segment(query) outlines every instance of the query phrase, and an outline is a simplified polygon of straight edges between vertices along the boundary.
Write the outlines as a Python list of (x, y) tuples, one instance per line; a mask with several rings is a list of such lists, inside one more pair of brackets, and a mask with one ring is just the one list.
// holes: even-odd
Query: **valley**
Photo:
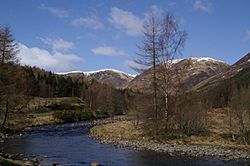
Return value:
[[(207, 116), (209, 127), (205, 134), (188, 136), (186, 135), (176, 135), (176, 139), (168, 136), (161, 135), (155, 136), (150, 136), (144, 132), (143, 119), (140, 120), (144, 113), (139, 114), (132, 111), (126, 112), (126, 114), (135, 117), (128, 121), (122, 121), (99, 126), (100, 124), (90, 130), (90, 135), (103, 143), (113, 144), (119, 147), (123, 147), (134, 148), (138, 150), (150, 150), (170, 153), (175, 156), (182, 154), (198, 157), (207, 156), (213, 156), (227, 160), (232, 160), (240, 158), (249, 158), (248, 153), (249, 145), (245, 145), (232, 139), (232, 129), (237, 133), (237, 128), (231, 128), (227, 116), (228, 110), (227, 106), (220, 108), (209, 108)], [(99, 112), (93, 111), (86, 115), (86, 102), (78, 97), (66, 97), (48, 98), (35, 97), (29, 99), (24, 110), (20, 112), (10, 112), (7, 124), (9, 132), (20, 132), (24, 134), (35, 126), (61, 124), (68, 122), (91, 120), (102, 118), (106, 118), (110, 115)], [(197, 90), (201, 93), (209, 92), (211, 87), (219, 86), (221, 82), (230, 79), (237, 78), (237, 75), (241, 75), (242, 70), (238, 70), (238, 74), (234, 71), (230, 77), (218, 77), (222, 80), (214, 79), (220, 75), (227, 74), (233, 69), (238, 68), (235, 64), (231, 66), (222, 62), (214, 60), (203, 60), (199, 61), (190, 59), (179, 60), (175, 65), (178, 70), (183, 70), (184, 66), (190, 68), (186, 71), (194, 74), (192, 78), (187, 72), (181, 79), (188, 87), (187, 91)], [(122, 79), (126, 74), (109, 70), (91, 72), (92, 78), (82, 72), (76, 72), (60, 73), (59, 76), (68, 77), (76, 81), (82, 80), (87, 81), (95, 80), (102, 84), (110, 85), (117, 89), (122, 89), (122, 91), (129, 89), (130, 93), (140, 93), (132, 91), (135, 86), (142, 91), (147, 90), (146, 84), (140, 81), (147, 80), (147, 72), (132, 78), (127, 79), (125, 84), (134, 86), (120, 87), (116, 87), (116, 81)], [(148, 148), (156, 145), (146, 145), (152, 142), (162, 144), (157, 148)], [(180, 147), (166, 148), (169, 150), (160, 150), (162, 146), (169, 146), (175, 145)], [(197, 146), (202, 149), (196, 151), (190, 150), (193, 146)], [(205, 147), (218, 147), (216, 152)], [(106, 82), (98, 78), (104, 78), (112, 82)], [(147, 141), (144, 143), (133, 143), (135, 141), (143, 141)], [(240, 67), (247, 69), (247, 67), (240, 65)], [(112, 72), (112, 76), (106, 73)], [(79, 110), (80, 112), (75, 112), (72, 110)], [(129, 141), (125, 144), (121, 141)], [(241, 64), (246, 64), (240, 60)], [(146, 144), (145, 148), (141, 144)], [(184, 145), (189, 148), (180, 146)], [(97, 75), (100, 77), (92, 77)], [(232, 151), (233, 148), (237, 151)], [(142, 87), (138, 88), (141, 84)], [(209, 83), (209, 86), (205, 85)]]
[(0, 166), (142, 166), (169, 165), (179, 166), (192, 165), (197, 166), (226, 165), (246, 166), (250, 164), (250, 51), (249, 47), (250, 37), (248, 10), (249, 2), (202, 0), (174, 1), (170, 0), (149, 1), (137, 0), (111, 0), (107, 1), (93, 0), (86, 1), (76, 0), (72, 2), (65, 0), (59, 2), (42, 0), (36, 1), (29, 0), (25, 1), (11, 0), (0, 2)]

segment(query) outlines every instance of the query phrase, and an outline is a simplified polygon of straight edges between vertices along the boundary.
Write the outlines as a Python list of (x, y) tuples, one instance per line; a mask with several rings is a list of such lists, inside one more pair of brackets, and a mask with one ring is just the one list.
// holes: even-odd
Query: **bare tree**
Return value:
[(137, 56), (137, 58), (133, 61), (137, 64), (139, 64), (139, 68), (134, 68), (141, 73), (151, 67), (153, 70), (151, 81), (152, 81), (153, 101), (153, 108), (155, 115), (155, 120), (160, 120), (160, 113), (162, 105), (162, 101), (161, 97), (164, 96), (165, 101), (164, 106), (164, 118), (167, 122), (169, 118), (169, 97), (172, 92), (177, 92), (178, 86), (174, 87), (174, 86), (178, 80), (180, 74), (180, 71), (173, 70), (173, 60), (182, 53), (187, 34), (186, 32), (179, 29), (178, 23), (174, 16), (166, 12), (165, 15), (161, 15), (154, 12), (151, 12), (147, 17), (146, 25), (145, 23), (144, 28), (144, 39), (142, 40), (142, 44), (138, 47), (140, 52)]
[(16, 107), (20, 106), (20, 101), (23, 101), (20, 99), (25, 99), (21, 95), (20, 91), (24, 91), (25, 88), (22, 87), (26, 85), (21, 81), (23, 81), (23, 77), (21, 75), (21, 67), (17, 65), (18, 60), (16, 56), (18, 51), (18, 48), (11, 33), (10, 29), (7, 25), (6, 27), (0, 27), (0, 57), (1, 61), (0, 70), (0, 108), (4, 113), (3, 122), (2, 120), (1, 127), (1, 131), (2, 131), (7, 120), (7, 116), (11, 108), (12, 109), (19, 109)]
[(18, 45), (15, 41), (13, 35), (12, 37), (11, 31), (9, 26), (3, 26), (5, 27), (0, 27), (0, 59), (2, 64), (5, 63), (18, 63), (18, 59), (16, 55), (17, 55), (18, 51)]
[[(158, 57), (157, 55), (158, 60), (156, 60), (160, 63), (158, 73), (158, 77), (157, 77), (159, 82), (158, 87), (160, 91), (161, 93), (162, 91), (164, 98), (165, 96), (165, 120), (168, 121), (169, 117), (169, 102), (168, 104), (169, 97), (172, 92), (176, 92), (177, 94), (179, 87), (180, 83), (176, 83), (176, 81), (180, 78), (181, 74), (179, 70), (174, 70), (173, 67), (173, 60), (177, 58), (181, 54), (184, 47), (184, 44), (186, 40), (187, 34), (185, 31), (179, 29), (178, 23), (176, 19), (172, 14), (166, 13), (166, 14), (161, 20), (160, 31), (158, 39)], [(178, 86), (173, 86), (176, 85)]]
[(158, 54), (158, 40), (160, 27), (159, 26), (159, 21), (156, 15), (152, 12), (148, 15), (146, 22), (144, 26), (144, 30), (143, 34), (144, 34), (143, 39), (141, 45), (138, 46), (140, 53), (137, 53), (137, 58), (133, 61), (140, 67), (131, 67), (134, 69), (139, 72), (143, 72), (152, 66), (153, 70), (152, 79), (153, 95), (154, 96), (153, 101), (153, 109), (155, 113), (155, 119), (159, 118), (158, 117), (157, 104), (157, 89), (156, 70), (156, 65), (158, 64), (157, 60)]
[(173, 104), (170, 109), (176, 109), (175, 106), (178, 107), (174, 115), (175, 124), (177, 124), (178, 129), (183, 133), (189, 136), (192, 135), (198, 134), (202, 132), (204, 133), (205, 132), (208, 125), (207, 114), (206, 108), (204, 106), (201, 102), (199, 95), (195, 92), (188, 92), (174, 97), (177, 99), (178, 97), (178, 101), (174, 102), (174, 106)]
[[(239, 89), (235, 88), (233, 94), (233, 95), (229, 104), (229, 110), (230, 126), (232, 131), (234, 130), (232, 129), (237, 129), (238, 133), (240, 136), (244, 144), (250, 144), (250, 103), (249, 105), (250, 90), (248, 89)], [(232, 137), (234, 137), (233, 134)], [(232, 117), (232, 121), (231, 119)]]

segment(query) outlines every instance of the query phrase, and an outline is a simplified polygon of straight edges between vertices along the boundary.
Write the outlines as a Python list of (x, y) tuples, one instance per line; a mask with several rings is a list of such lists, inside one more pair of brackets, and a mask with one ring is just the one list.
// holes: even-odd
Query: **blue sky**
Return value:
[(20, 53), (21, 63), (39, 67), (56, 72), (64, 72), (74, 70), (81, 70), (86, 71), (107, 68), (112, 68), (133, 74), (135, 72), (128, 67), (138, 51), (136, 45), (139, 44), (142, 37), (141, 30), (142, 25), (145, 19), (145, 14), (151, 10), (160, 11), (168, 11), (174, 14), (180, 24), (180, 27), (188, 32), (188, 37), (182, 57), (199, 56), (207, 56), (224, 61), (231, 64), (250, 51), (250, 14), (249, 10), (250, 0), (152, 0), (76, 0), (72, 1), (66, 0), (7, 0), (1, 1), (0, 10), (0, 25), (10, 25), (13, 33), (16, 39), (20, 44)]

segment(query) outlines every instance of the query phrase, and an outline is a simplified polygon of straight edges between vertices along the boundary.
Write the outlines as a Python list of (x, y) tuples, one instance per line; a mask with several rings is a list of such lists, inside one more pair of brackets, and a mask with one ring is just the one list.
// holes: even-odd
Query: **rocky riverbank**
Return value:
[[(6, 153), (0, 152), (0, 165), (7, 166), (42, 166), (41, 161), (40, 162), (36, 156), (34, 156), (31, 158), (30, 159), (26, 158), (23, 157), (23, 154), (16, 154)], [(23, 159), (20, 159), (21, 157)], [(17, 159), (18, 157), (19, 159)]]
[(183, 155), (195, 157), (201, 157), (208, 156), (217, 157), (226, 160), (234, 160), (241, 159), (246, 160), (250, 162), (250, 150), (244, 149), (229, 148), (210, 145), (198, 145), (190, 144), (168, 143), (164, 143), (158, 142), (154, 140), (145, 139), (144, 137), (141, 137), (140, 132), (134, 133), (128, 136), (125, 132), (130, 132), (125, 128), (120, 128), (120, 132), (119, 130), (119, 126), (116, 126), (116, 124), (112, 124), (114, 129), (119, 131), (112, 132), (112, 128), (109, 123), (108, 125), (97, 126), (91, 129), (90, 133), (90, 137), (97, 140), (101, 143), (108, 144), (112, 144), (120, 148), (126, 147), (127, 148), (131, 148), (135, 150), (152, 150), (158, 152), (162, 152), (167, 153), (171, 156), (179, 155)]

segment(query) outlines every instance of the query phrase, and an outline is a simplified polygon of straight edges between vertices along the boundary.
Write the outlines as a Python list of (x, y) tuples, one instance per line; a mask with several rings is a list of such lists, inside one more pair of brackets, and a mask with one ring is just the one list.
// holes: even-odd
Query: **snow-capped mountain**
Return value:
[(126, 87), (129, 82), (136, 76), (134, 75), (128, 74), (124, 72), (114, 69), (99, 69), (101, 70), (91, 71), (73, 71), (61, 73), (58, 73), (56, 74), (70, 76), (74, 78), (75, 79), (83, 78), (89, 80), (93, 79), (106, 84), (110, 84), (117, 88), (122, 88)]
[(171, 62), (175, 64), (183, 60), (188, 59), (195, 61), (202, 62), (203, 61), (204, 62), (209, 61), (220, 62), (225, 63), (223, 61), (211, 58), (212, 57), (187, 57), (189, 58), (181, 59), (175, 59)]
[(228, 68), (226, 71), (213, 76), (206, 80), (200, 83), (196, 86), (196, 89), (198, 89), (202, 87), (207, 84), (209, 84), (211, 86), (223, 80), (225, 80), (233, 77), (238, 74), (238, 73), (244, 69), (249, 68), (250, 68), (250, 53), (248, 53), (235, 63), (229, 67)]
[(78, 73), (78, 74), (81, 73), (88, 76), (101, 72), (109, 71), (118, 73), (122, 76), (123, 75), (127, 75), (133, 77), (137, 76), (135, 75), (137, 74), (130, 74), (123, 72), (119, 70), (113, 69), (98, 69), (100, 70), (88, 71), (73, 71), (67, 72), (55, 73), (59, 75), (64, 75)]
[[(189, 58), (181, 59), (177, 59), (173, 61), (173, 70), (181, 72), (181, 78), (175, 78), (176, 76), (172, 75), (172, 77), (179, 80), (174, 83), (178, 83), (185, 84), (188, 90), (192, 89), (194, 86), (207, 79), (213, 76), (226, 71), (229, 67), (229, 65), (219, 60), (207, 57), (191, 57)], [(153, 72), (152, 68), (151, 68), (146, 71), (140, 75), (136, 76), (128, 85), (127, 88), (134, 90), (144, 91), (148, 89), (150, 89), (150, 81), (148, 81), (152, 75)], [(158, 65), (157, 68), (159, 67)]]
[[(194, 89), (198, 89), (204, 85), (208, 83), (212, 84), (214, 82), (224, 79), (229, 78), (233, 76), (245, 68), (250, 67), (250, 53), (249, 53), (234, 64), (230, 66), (222, 61), (218, 60), (208, 57), (191, 57), (183, 59), (176, 59), (172, 61), (174, 70), (182, 72), (181, 77), (176, 83), (178, 82), (186, 86), (188, 90)], [(126, 88), (134, 90), (144, 91), (150, 88), (150, 82), (152, 75), (153, 70), (150, 68), (143, 73), (138, 75), (133, 75), (114, 69), (104, 69), (93, 71), (86, 71), (88, 72), (80, 71), (74, 71), (62, 73), (57, 73), (57, 74), (69, 76), (73, 77), (75, 79), (80, 79), (84, 78), (85, 80), (89, 80), (93, 79), (103, 83), (112, 85), (117, 88)]]

